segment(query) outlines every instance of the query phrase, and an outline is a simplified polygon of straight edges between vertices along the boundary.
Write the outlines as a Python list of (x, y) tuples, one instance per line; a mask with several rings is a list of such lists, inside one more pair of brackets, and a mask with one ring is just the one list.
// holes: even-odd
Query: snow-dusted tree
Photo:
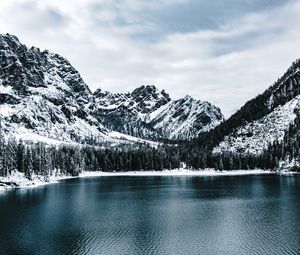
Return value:
[(25, 147), (22, 140), (20, 140), (17, 146), (16, 155), (16, 166), (18, 171), (23, 172), (24, 172), (24, 167), (25, 161), (24, 163), (25, 157)]
[(17, 142), (15, 138), (14, 137), (10, 137), (7, 142), (7, 144), (6, 149), (4, 153), (5, 161), (5, 165), (6, 173), (5, 175), (11, 174), (11, 172), (17, 169), (17, 165), (16, 162), (17, 162), (16, 158), (17, 146)]
[(30, 146), (27, 146), (25, 149), (24, 166), (24, 171), (25, 177), (29, 179), (30, 180), (31, 180), (33, 172), (33, 165), (32, 150)]
[(5, 176), (5, 155), (4, 157), (5, 151), (5, 140), (2, 128), (1, 117), (0, 120), (0, 176)]

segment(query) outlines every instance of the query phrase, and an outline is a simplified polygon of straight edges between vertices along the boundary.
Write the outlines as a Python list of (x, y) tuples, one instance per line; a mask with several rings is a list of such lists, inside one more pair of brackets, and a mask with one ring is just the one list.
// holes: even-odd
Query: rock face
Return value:
[(300, 60), (296, 60), (283, 76), (262, 94), (247, 103), (234, 115), (227, 122), (223, 123), (228, 126), (230, 125), (234, 127), (233, 131), (229, 134), (223, 137), (223, 140), (214, 149), (214, 153), (223, 153), (229, 152), (245, 154), (252, 154), (259, 155), (269, 145), (275, 142), (279, 142), (283, 140), (285, 134), (294, 122), (300, 111)]
[(36, 47), (28, 48), (20, 42), (14, 35), (0, 35), (0, 112), (2, 128), (6, 134), (11, 134), (21, 138), (36, 140), (73, 142), (82, 143), (90, 143), (117, 142), (121, 135), (115, 133), (118, 132), (136, 137), (154, 140), (159, 139), (189, 139), (216, 126), (224, 119), (219, 109), (206, 102), (198, 101), (189, 97), (179, 100), (172, 101), (169, 96), (164, 90), (159, 91), (152, 85), (142, 86), (129, 93), (120, 93), (116, 94), (104, 91), (99, 89), (92, 93), (81, 77), (78, 71), (65, 59), (61, 56), (47, 51), (41, 51)]
[(2, 124), (4, 132), (13, 134), (19, 138), (23, 138), (47, 140), (51, 141), (51, 139), (69, 142), (78, 142), (82, 143), (94, 138), (99, 142), (107, 139), (108, 130), (94, 118), (89, 113), (88, 109), (86, 108), (92, 97), (89, 89), (82, 79), (80, 75), (71, 65), (67, 60), (60, 56), (46, 51), (41, 52), (39, 49), (33, 47), (29, 49), (20, 43), (16, 37), (11, 35), (2, 35), (0, 38), (0, 57), (1, 61), (0, 78), (0, 112), (2, 116)]
[(224, 118), (220, 110), (220, 109), (205, 101), (196, 100), (189, 96), (187, 96), (181, 99), (172, 101), (162, 107), (151, 113), (147, 121), (154, 129), (161, 133), (166, 137), (173, 139), (182, 139), (180, 140), (195, 138), (200, 134), (208, 131), (218, 125)]
[(169, 96), (164, 90), (160, 91), (151, 84), (146, 86), (142, 86), (136, 89), (132, 93), (122, 94), (114, 94), (97, 90), (94, 94), (96, 98), (96, 102), (97, 108), (94, 112), (97, 119), (102, 123), (106, 123), (110, 129), (116, 130), (120, 132), (143, 138), (156, 139), (160, 138), (177, 140), (182, 139), (190, 139), (196, 137), (201, 133), (206, 132), (220, 123), (224, 118), (219, 108), (214, 106), (208, 102), (193, 99), (189, 96), (178, 100), (171, 100)]
[(142, 86), (134, 90), (133, 92), (124, 94), (120, 93), (115, 94), (98, 89), (94, 94), (95, 98), (95, 107), (93, 110), (93, 114), (98, 121), (105, 124), (105, 126), (112, 130), (138, 137), (150, 139), (155, 139), (164, 138), (163, 134), (158, 132), (150, 125), (145, 121), (150, 113), (158, 109), (169, 102), (171, 100), (168, 94), (164, 91), (159, 91), (152, 85), (148, 85), (146, 86)]

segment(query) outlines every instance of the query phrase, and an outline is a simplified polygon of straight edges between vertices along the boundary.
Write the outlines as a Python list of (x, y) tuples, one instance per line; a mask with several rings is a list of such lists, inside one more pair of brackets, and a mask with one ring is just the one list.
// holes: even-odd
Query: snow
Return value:
[(97, 177), (120, 176), (160, 176), (168, 176), (172, 177), (189, 176), (209, 177), (224, 176), (239, 176), (256, 175), (279, 174), (289, 175), (295, 173), (286, 171), (278, 172), (263, 170), (259, 169), (253, 170), (243, 170), (221, 171), (217, 171), (213, 169), (195, 170), (189, 170), (181, 168), (181, 169), (168, 170), (158, 171), (139, 171), (117, 172), (100, 172), (102, 171), (86, 172), (80, 173), (78, 177), (77, 176), (57, 175), (53, 174), (47, 181), (43, 176), (33, 175), (31, 180), (27, 179), (24, 174), (17, 171), (13, 172), (10, 176), (6, 177), (0, 177), (0, 182), (14, 183), (14, 185), (11, 184), (3, 185), (0, 184), (0, 191), (10, 190), (16, 188), (32, 188), (48, 184), (57, 183), (61, 180), (75, 178)]
[(239, 128), (235, 133), (225, 137), (223, 141), (216, 147), (214, 148), (213, 153), (217, 154), (224, 152), (259, 154), (271, 143), (275, 141), (281, 141), (289, 127), (294, 121), (296, 117), (295, 110), (300, 107), (300, 95), (283, 105), (276, 108), (270, 113), (264, 117)]
[(7, 117), (11, 115), (15, 112), (13, 108), (15, 106), (13, 106), (6, 104), (1, 104), (0, 107), (0, 115), (3, 117)]
[(170, 106), (171, 105), (172, 105), (174, 101), (171, 101), (166, 104), (160, 107), (156, 110), (152, 112), (148, 115), (147, 122), (149, 122), (156, 118), (157, 118), (157, 115), (158, 117), (161, 113), (162, 112), (166, 111)]
[[(0, 81), (0, 93), (10, 93), (9, 101), (14, 105), (5, 104), (0, 106), (0, 111), (5, 134), (14, 135), (25, 140), (33, 139), (53, 144), (60, 142), (67, 143), (77, 142), (81, 143), (92, 140), (101, 143), (116, 144), (126, 142), (149, 142), (145, 140), (124, 135), (122, 136), (115, 133), (107, 134), (116, 130), (126, 133), (137, 134), (146, 138), (151, 137), (172, 138), (177, 136), (177, 132), (186, 133), (190, 136), (197, 136), (199, 127), (189, 130), (198, 120), (197, 116), (192, 115), (187, 102), (183, 112), (174, 110), (172, 114), (177, 113), (176, 118), (167, 113), (163, 115), (169, 119), (159, 119), (160, 124), (166, 125), (167, 134), (154, 129), (149, 123), (145, 124), (150, 119), (154, 118), (154, 114), (148, 115), (157, 110), (156, 115), (169, 108), (170, 97), (164, 90), (160, 91), (153, 85), (146, 85), (136, 88), (132, 93), (114, 93), (98, 90), (92, 94), (77, 70), (73, 68), (69, 62), (61, 56), (47, 51), (41, 52), (36, 48), (27, 48), (23, 45), (13, 36), (2, 36), (3, 48), (1, 55), (5, 61), (3, 70), (13, 65), (19, 66), (20, 76), (27, 79), (19, 79), (15, 87), (2, 85), (11, 83), (12, 76), (6, 74), (2, 75)], [(110, 124), (110, 119), (121, 115), (124, 119), (120, 123), (116, 122), (118, 127)], [(22, 48), (22, 53), (16, 50), (11, 46), (10, 41), (14, 41), (17, 46)], [(193, 102), (192, 97), (185, 97), (182, 101)], [(27, 93), (19, 93), (18, 88), (22, 86)], [(212, 125), (205, 125), (209, 129), (219, 123), (212, 122)], [(107, 116), (101, 116), (102, 112), (108, 112)], [(188, 120), (180, 122), (180, 116)], [(192, 103), (192, 107), (197, 105)]]
[(140, 171), (118, 172), (87, 172), (81, 173), (79, 177), (90, 177), (113, 176), (234, 176), (251, 175), (272, 174), (275, 172), (257, 169), (258, 170), (243, 170), (221, 171), (217, 171), (213, 169), (198, 170), (176, 169), (174, 170), (152, 171)]
[(104, 109), (113, 111), (120, 109), (119, 113), (125, 111), (124, 116), (127, 116), (127, 111), (131, 113), (134, 116), (129, 116), (127, 121), (134, 127), (135, 122), (138, 126), (141, 122), (146, 122), (151, 129), (144, 127), (143, 132), (149, 134), (154, 130), (158, 136), (173, 139), (173, 138), (180, 139), (196, 137), (200, 133), (208, 131), (218, 125), (224, 118), (219, 109), (207, 102), (193, 99), (190, 95), (178, 100), (172, 100), (163, 91), (159, 91), (153, 86), (143, 86), (138, 88), (131, 93), (124, 94), (120, 93), (115, 94), (105, 91), (97, 90), (95, 93), (96, 108), (100, 111)]
[(120, 140), (124, 140), (130, 142), (146, 143), (155, 147), (159, 146), (161, 143), (148, 140), (132, 136), (118, 132), (114, 131), (113, 131), (109, 133), (108, 132), (108, 136), (113, 139)]
[[(285, 173), (289, 174), (291, 170), (292, 169), (297, 170), (295, 169), (300, 169), (300, 163), (299, 159), (291, 158), (292, 157), (288, 157), (284, 160), (279, 161), (279, 165), (278, 169), (280, 169), (281, 173)], [(300, 175), (300, 172), (299, 173)]]
[(37, 175), (32, 175), (32, 180), (27, 179), (23, 173), (17, 171), (13, 171), (12, 174), (6, 177), (0, 177), (0, 185), (3, 184), (3, 186), (0, 186), (0, 191), (9, 190), (9, 189), (18, 188), (29, 188), (36, 187), (47, 184), (56, 183), (60, 180), (72, 178), (75, 178), (71, 176), (61, 175), (51, 175), (47, 181), (43, 176)]
[(12, 87), (10, 86), (5, 86), (1, 85), (1, 81), (0, 83), (0, 93), (3, 93), (10, 94), (12, 90)]
[(98, 109), (112, 110), (116, 109), (122, 105), (117, 105), (111, 104), (113, 105), (102, 106), (98, 106)]
[[(221, 123), (224, 118), (219, 109), (207, 102), (199, 100), (196, 100), (189, 96), (187, 96), (182, 99), (171, 101), (167, 104), (161, 107), (155, 111), (151, 113), (147, 119), (147, 123), (151, 124), (156, 129), (161, 131), (167, 134), (172, 139), (189, 139), (195, 137), (201, 133), (208, 131), (216, 126)], [(207, 118), (209, 120), (207, 123)]]
[[(51, 91), (53, 93), (57, 93), (57, 88), (59, 88), (65, 91), (71, 91), (70, 87), (68, 87), (62, 79), (57, 73), (57, 68), (53, 68), (52, 70), (49, 70), (50, 73), (45, 72), (44, 75), (44, 80), (47, 85), (48, 83), (47, 89), (49, 92), (48, 96), (49, 95), (51, 95)], [(53, 61), (49, 61), (49, 57), (47, 61), (51, 62)], [(54, 84), (56, 85), (51, 85)]]
[[(27, 131), (24, 127), (24, 132), (19, 133), (15, 133), (14, 135), (17, 140), (30, 141), (40, 142), (45, 143), (50, 145), (54, 145), (63, 144), (64, 142), (60, 140), (51, 138), (34, 133)], [(71, 144), (71, 142), (68, 142), (68, 144)], [(73, 144), (75, 144), (74, 142)]]
[[(68, 120), (62, 111), (60, 105), (56, 105), (44, 98), (58, 99), (63, 100), (65, 94), (61, 89), (63, 85), (55, 86), (51, 84), (44, 88), (29, 88), (33, 94), (21, 100), (20, 104), (14, 105), (4, 104), (0, 105), (0, 116), (4, 118), (3, 126), (6, 134), (9, 136), (14, 136), (18, 139), (29, 141), (39, 141), (51, 144), (66, 144), (83, 143), (88, 138), (92, 137), (101, 144), (103, 142), (116, 145), (124, 143), (147, 143), (153, 146), (160, 144), (116, 132), (111, 132), (89, 114), (87, 119), (82, 119), (76, 116), (72, 116), (72, 120)], [(68, 103), (68, 109), (72, 112), (76, 112), (80, 107), (77, 102), (71, 99)], [(11, 119), (13, 115), (19, 119), (29, 122), (33, 128), (28, 127), (23, 121), (12, 121), (5, 121)], [(48, 75), (48, 80), (51, 75)]]

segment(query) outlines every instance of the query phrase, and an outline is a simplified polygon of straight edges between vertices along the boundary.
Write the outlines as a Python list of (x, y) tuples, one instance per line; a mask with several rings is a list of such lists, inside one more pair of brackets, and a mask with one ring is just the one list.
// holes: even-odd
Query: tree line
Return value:
[[(41, 175), (47, 178), (54, 174), (62, 174), (77, 175), (83, 171), (122, 171), (159, 170), (179, 168), (181, 161), (185, 163), (189, 169), (196, 169), (213, 168), (221, 170), (250, 169), (260, 168), (265, 169), (274, 169), (287, 166), (297, 170), (300, 163), (300, 111), (295, 111), (297, 117), (286, 133), (282, 141), (271, 144), (259, 155), (224, 152), (217, 154), (212, 153), (214, 147), (219, 144), (226, 135), (234, 134), (238, 127), (264, 116), (270, 112), (276, 107), (283, 104), (300, 93), (300, 77), (297, 71), (300, 67), (300, 60), (296, 60), (286, 74), (262, 94), (246, 103), (240, 110), (227, 120), (212, 130), (201, 135), (196, 139), (189, 141), (176, 141), (176, 145), (169, 141), (158, 147), (154, 147), (144, 144), (126, 147), (108, 148), (104, 141), (101, 147), (96, 137), (91, 136), (85, 141), (86, 145), (75, 146), (67, 145), (48, 145), (40, 142), (34, 143), (24, 143), (13, 138), (5, 139), (0, 126), (0, 176), (6, 176), (16, 169), (24, 174), (30, 180), (34, 174)], [(79, 139), (74, 133), (74, 140)]]
[(134, 171), (153, 170), (160, 171), (164, 169), (172, 169), (179, 168), (180, 164), (180, 156), (179, 151), (172, 146), (163, 146), (156, 148), (144, 145), (140, 145), (133, 148), (116, 148), (104, 149), (99, 147), (89, 146), (83, 146), (59, 145), (53, 146), (45, 144), (41, 142), (33, 143), (24, 143), (22, 140), (18, 141), (12, 138), (5, 140), (3, 136), (0, 140), (0, 176), (8, 176), (15, 170), (24, 173), (27, 178), (31, 179), (33, 175), (40, 175), (46, 178), (53, 175), (70, 175), (75, 176), (84, 171), (102, 171), (106, 172), (117, 171)]

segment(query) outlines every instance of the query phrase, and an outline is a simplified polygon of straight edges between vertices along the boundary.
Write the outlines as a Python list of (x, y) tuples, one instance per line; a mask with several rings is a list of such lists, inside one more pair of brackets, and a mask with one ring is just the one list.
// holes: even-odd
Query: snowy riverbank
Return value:
[(140, 171), (118, 172), (87, 172), (83, 173), (78, 177), (95, 177), (100, 176), (98, 177), (105, 176), (228, 176), (249, 175), (269, 174), (274, 173), (274, 172), (262, 170), (245, 170), (223, 171), (217, 171), (213, 169), (197, 170), (191, 171), (193, 170), (181, 169), (177, 169), (173, 170), (153, 171)]
[(17, 171), (13, 171), (12, 174), (6, 177), (0, 177), (0, 191), (3, 191), (16, 188), (30, 188), (39, 186), (58, 182), (60, 180), (72, 178), (76, 178), (77, 177), (61, 175), (55, 176), (50, 176), (46, 181), (45, 177), (38, 175), (33, 175), (30, 181), (23, 173)]
[[(119, 172), (86, 172), (82, 173), (78, 176), (64, 176), (66, 175), (50, 176), (46, 181), (43, 176), (35, 175), (32, 176), (32, 180), (27, 179), (24, 174), (16, 171), (7, 177), (0, 177), (0, 191), (3, 191), (16, 188), (31, 188), (52, 183), (56, 183), (60, 180), (74, 178), (96, 177), (115, 176), (233, 176), (252, 175), (256, 175), (275, 174), (271, 171), (261, 170), (244, 170), (222, 171), (217, 171), (213, 169), (197, 170), (177, 169), (175, 170), (153, 171), (141, 171)], [(295, 174), (290, 172), (283, 172), (282, 174)]]

